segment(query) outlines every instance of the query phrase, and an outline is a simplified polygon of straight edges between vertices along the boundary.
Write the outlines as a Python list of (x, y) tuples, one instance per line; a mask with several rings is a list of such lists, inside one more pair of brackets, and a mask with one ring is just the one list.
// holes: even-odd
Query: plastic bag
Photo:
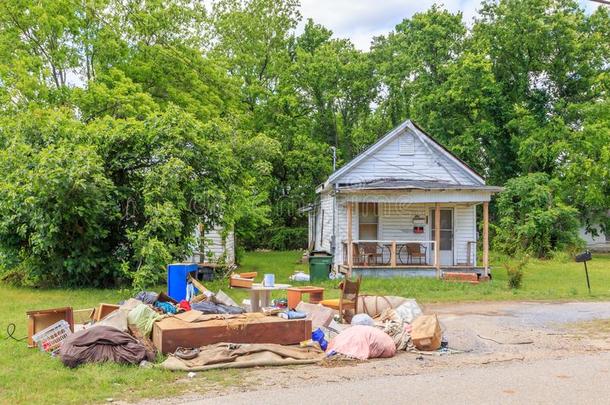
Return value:
[(374, 326), (375, 324), (374, 320), (367, 314), (357, 314), (355, 315), (354, 315), (351, 321), (351, 325), (359, 325)]
[(163, 317), (157, 313), (146, 304), (140, 304), (132, 310), (129, 313), (127, 318), (130, 325), (135, 325), (141, 333), (145, 336), (149, 336), (152, 330), (155, 321)]
[(405, 302), (396, 308), (395, 309), (396, 313), (402, 318), (404, 322), (411, 323), (417, 318), (423, 314), (422, 310), (417, 303), (415, 299), (410, 299)]

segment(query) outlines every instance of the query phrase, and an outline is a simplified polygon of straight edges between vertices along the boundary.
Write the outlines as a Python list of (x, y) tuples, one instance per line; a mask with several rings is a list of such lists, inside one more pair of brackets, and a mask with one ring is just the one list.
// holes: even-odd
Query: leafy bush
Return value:
[(523, 252), (542, 258), (548, 257), (555, 250), (573, 250), (583, 244), (578, 235), (578, 231), (580, 224), (578, 213), (576, 209), (561, 202), (555, 195), (555, 185), (545, 173), (534, 173), (509, 180), (506, 184), (505, 189), (499, 196), (497, 200), (497, 211), (499, 219), (494, 229), (494, 247), (510, 256)]
[(157, 283), (164, 277), (166, 263), (186, 257), (193, 247), (193, 232), (197, 223), (211, 224), (234, 220), (237, 209), (252, 213), (251, 206), (259, 202), (248, 194), (255, 186), (248, 168), (241, 167), (241, 160), (235, 158), (230, 144), (223, 141), (223, 129), (201, 123), (180, 109), (170, 106), (167, 111), (152, 114), (142, 121), (106, 117), (87, 124), (80, 123), (70, 112), (44, 112), (40, 114), (30, 111), (0, 122), (0, 134), (4, 134), (8, 145), (0, 150), (0, 251), (1, 279), (21, 284), (79, 286), (105, 286), (128, 283), (140, 288)]
[(524, 256), (515, 263), (505, 262), (503, 265), (507, 271), (508, 279), (508, 287), (511, 289), (517, 289), (521, 288), (523, 279), (523, 270), (527, 264), (529, 260), (529, 256)]
[(308, 231), (307, 228), (301, 227), (292, 228), (284, 227), (278, 227), (270, 230), (270, 237), (267, 243), (267, 247), (274, 250), (293, 250), (306, 248), (307, 244)]

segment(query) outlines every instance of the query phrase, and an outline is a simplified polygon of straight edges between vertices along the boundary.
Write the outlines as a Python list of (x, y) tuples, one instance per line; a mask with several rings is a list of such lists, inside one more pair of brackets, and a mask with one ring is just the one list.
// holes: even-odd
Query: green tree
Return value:
[(494, 246), (501, 251), (513, 255), (524, 252), (541, 258), (548, 257), (552, 252), (579, 247), (582, 242), (576, 234), (580, 224), (577, 210), (563, 203), (557, 190), (558, 182), (552, 181), (545, 173), (533, 173), (526, 176), (512, 179), (507, 182), (504, 190), (497, 199), (498, 223), (493, 228), (495, 233)]

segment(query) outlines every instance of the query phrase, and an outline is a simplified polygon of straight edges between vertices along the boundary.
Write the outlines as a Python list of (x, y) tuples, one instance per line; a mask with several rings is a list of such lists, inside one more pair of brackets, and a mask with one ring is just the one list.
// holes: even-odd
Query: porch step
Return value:
[(465, 282), (473, 284), (478, 284), (479, 282), (478, 274), (473, 272), (468, 273), (462, 272), (443, 272), (443, 280), (453, 282)]

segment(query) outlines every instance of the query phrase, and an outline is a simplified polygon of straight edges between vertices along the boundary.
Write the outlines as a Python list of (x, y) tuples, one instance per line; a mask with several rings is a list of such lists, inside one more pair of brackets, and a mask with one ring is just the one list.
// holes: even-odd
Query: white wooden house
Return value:
[(195, 228), (195, 238), (198, 243), (193, 249), (193, 255), (189, 259), (190, 262), (199, 263), (206, 266), (215, 267), (220, 265), (225, 266), (230, 266), (235, 264), (235, 249), (234, 232), (231, 230), (225, 232), (223, 228), (219, 226), (206, 230), (202, 224)]
[[(335, 268), (348, 273), (383, 276), (416, 275), (435, 275), (439, 278), (445, 271), (471, 271), (485, 276), (489, 275), (488, 252), (488, 204), (493, 193), (501, 191), (499, 187), (488, 186), (479, 174), (408, 119), (354, 159), (336, 171), (316, 190), (319, 200), (309, 208), (309, 249), (326, 251), (332, 254)], [(482, 258), (477, 251), (478, 238), (476, 214), (478, 205), (482, 206)]]
[[(592, 226), (593, 229), (588, 229), (584, 226), (581, 227), (579, 231), (579, 236), (585, 241), (587, 249), (596, 252), (610, 252), (610, 231), (604, 232), (601, 224), (599, 224)], [(608, 210), (607, 215), (610, 219), (610, 210)]]

